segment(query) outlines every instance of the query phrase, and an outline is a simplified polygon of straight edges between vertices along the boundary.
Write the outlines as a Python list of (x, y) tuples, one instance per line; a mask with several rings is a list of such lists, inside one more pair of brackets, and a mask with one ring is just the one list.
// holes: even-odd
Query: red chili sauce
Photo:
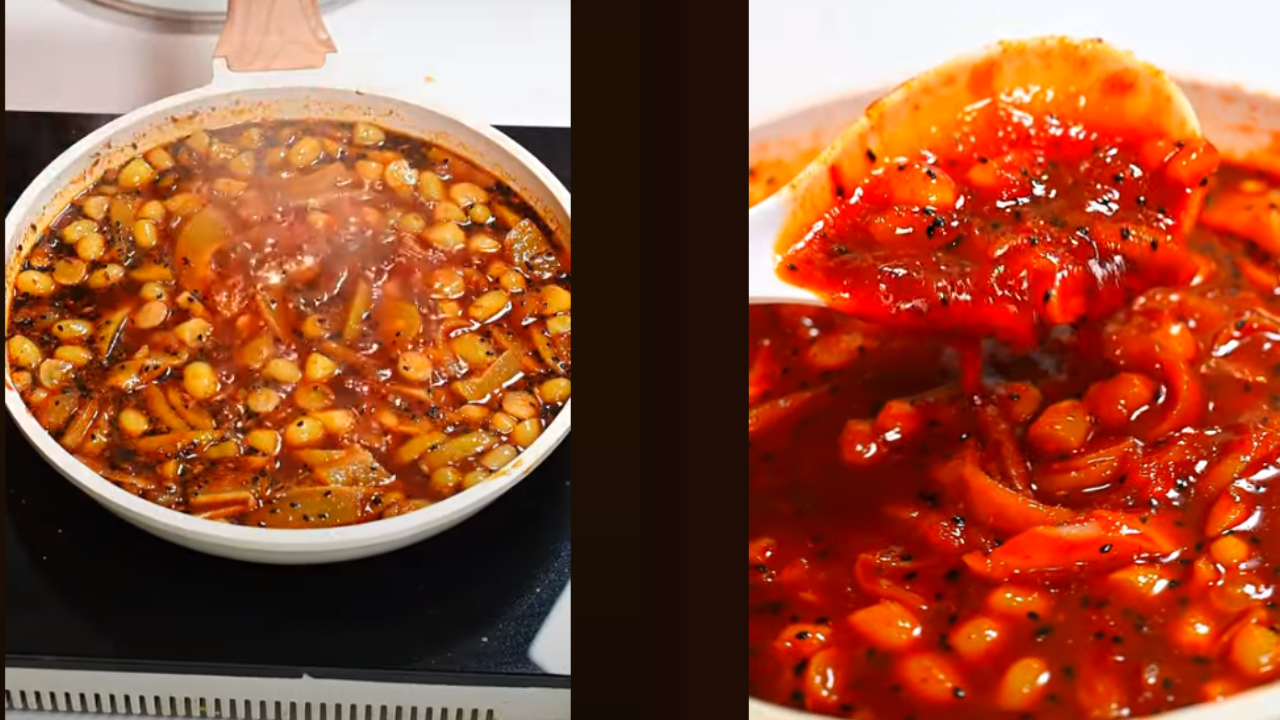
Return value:
[[(1059, 720), (1136, 717), (1221, 698), (1280, 679), (1280, 179), (1229, 166), (1213, 176), (1198, 228), (1180, 245), (1174, 228), (1161, 225), (1159, 207), (1202, 177), (1182, 148), (1157, 171), (1141, 146), (1027, 132), (985, 164), (963, 152), (928, 163), (884, 160), (884, 173), (830, 215), (826, 237), (816, 233), (790, 257), (796, 277), (842, 296), (841, 307), (871, 303), (878, 326), (824, 308), (760, 307), (749, 308), (749, 693), (768, 702), (854, 719)], [(903, 323), (942, 329), (1032, 322), (1015, 309), (1043, 293), (1047, 275), (1025, 274), (1049, 257), (1058, 257), (1055, 274), (1089, 282), (1050, 287), (1063, 301), (1089, 308), (1075, 325), (1057, 327), (1029, 354), (990, 348), (980, 393), (959, 389), (956, 353), (948, 335), (896, 333)], [(910, 204), (889, 194), (893, 177), (915, 178), (918, 188), (952, 187), (965, 206)], [(1059, 190), (1058, 196), (1000, 208), (998, 199), (1028, 186)], [(897, 226), (911, 228), (891, 250), (874, 233)], [(1082, 260), (1097, 254), (1104, 266), (1138, 272), (1093, 274)], [(883, 296), (861, 293), (848, 277), (885, 285)], [(1109, 214), (1086, 209), (1105, 196), (1119, 206)], [(890, 260), (904, 270), (900, 280), (885, 280)], [(920, 299), (921, 309), (905, 310), (903, 298)], [(1064, 311), (1040, 312), (1050, 322)]]
[(863, 184), (846, 188), (836, 179), (836, 196), (844, 198), (797, 243), (784, 242), (778, 272), (783, 279), (816, 292), (835, 308), (887, 326), (935, 333), (946, 331), (965, 336), (995, 336), (1029, 348), (1046, 327), (1104, 316), (1120, 308), (1130, 295), (1151, 287), (1183, 284), (1196, 274), (1179, 222), (1195, 189), (1206, 183), (1219, 162), (1216, 150), (1203, 140), (1180, 143), (1158, 138), (1108, 136), (1046, 116), (1037, 118), (1004, 104), (991, 103), (967, 109), (951, 142), (913, 157), (879, 157), (869, 149), (866, 158), (875, 168)]

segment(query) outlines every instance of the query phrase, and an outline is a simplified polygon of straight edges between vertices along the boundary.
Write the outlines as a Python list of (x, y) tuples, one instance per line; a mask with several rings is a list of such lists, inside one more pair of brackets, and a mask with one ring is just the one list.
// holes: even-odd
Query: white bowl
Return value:
[[(12, 304), (10, 289), (27, 253), (43, 231), (77, 195), (93, 185), (105, 170), (119, 166), (143, 149), (175, 141), (202, 127), (216, 127), (264, 119), (324, 119), (344, 121), (368, 120), (454, 151), (500, 177), (532, 204), (566, 245), (570, 244), (570, 194), (545, 166), (516, 143), (488, 126), (459, 119), (459, 115), (393, 96), (346, 89), (291, 86), (265, 86), (241, 91), (210, 87), (164, 100), (114, 121), (81, 141), (51, 164), (24, 193), (6, 218), (6, 329)], [(366, 558), (403, 548), (457, 526), (497, 500), (533, 472), (569, 435), (571, 423), (571, 402), (539, 440), (514, 463), (482, 485), (429, 508), (404, 516), (353, 527), (308, 531), (285, 531), (240, 527), (198, 519), (145, 501), (104, 480), (69, 453), (40, 426), (12, 385), (6, 361), (5, 406), (22, 433), (54, 468), (114, 514), (154, 535), (200, 552), (245, 561), (275, 564), (316, 564)]]
[[(1205, 135), (1221, 150), (1224, 158), (1253, 164), (1280, 175), (1280, 148), (1274, 145), (1280, 134), (1280, 98), (1249, 93), (1234, 87), (1188, 80), (1178, 80), (1197, 111)], [(846, 127), (858, 118), (868, 105), (893, 88), (854, 92), (772, 118), (749, 127), (749, 160), (750, 164), (773, 159), (784, 159), (794, 153), (824, 148)], [(1280, 720), (1280, 682), (1232, 697), (1222, 702), (1194, 706), (1160, 715), (1158, 720)], [(749, 720), (820, 720), (820, 716), (779, 706), (749, 698)]]

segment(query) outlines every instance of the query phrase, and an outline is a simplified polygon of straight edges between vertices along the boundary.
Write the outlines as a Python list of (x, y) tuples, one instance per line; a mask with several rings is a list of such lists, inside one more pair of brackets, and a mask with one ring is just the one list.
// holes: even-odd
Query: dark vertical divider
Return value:
[(727, 427), (727, 360), (730, 284), (741, 282), (737, 262), (729, 257), (728, 184), (729, 125), (740, 121), (740, 39), (747, 17), (709, 4), (661, 0), (643, 3), (578, 3), (575, 9), (575, 143), (577, 147), (576, 226), (582, 270), (574, 289), (589, 301), (578, 349), (590, 357), (578, 364), (575, 509), (578, 661), (574, 690), (580, 718), (652, 719), (728, 717), (730, 608), (725, 563), (730, 523), (741, 522), (732, 500)]

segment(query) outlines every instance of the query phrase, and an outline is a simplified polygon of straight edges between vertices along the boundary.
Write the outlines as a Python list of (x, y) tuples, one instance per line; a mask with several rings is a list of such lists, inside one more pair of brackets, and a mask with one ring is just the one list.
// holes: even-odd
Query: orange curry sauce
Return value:
[[(988, 344), (980, 394), (961, 391), (954, 339), (935, 333), (907, 335), (820, 308), (756, 307), (749, 308), (749, 694), (768, 701), (823, 714), (865, 720), (1061, 719), (1138, 717), (1219, 698), (1280, 679), (1280, 328), (1280, 179), (1228, 166), (1212, 176), (1200, 224), (1185, 240), (1189, 275), (1108, 297), (1068, 325), (1056, 325), (1052, 312), (1034, 319), (1043, 337), (1029, 353)], [(1120, 236), (1122, 213), (1151, 220), (1130, 189), (1143, 151), (1121, 148), (1111, 161), (1078, 159), (1075, 178), (1120, 190), (1118, 216), (1090, 223), (1079, 207), (1061, 209), (1074, 239)], [(988, 214), (944, 215), (899, 216), (894, 220), (937, 229), (899, 256), (921, 267), (964, 236), (989, 246), (1005, 237)], [(973, 294), (950, 316), (978, 323), (1021, 322), (1027, 317), (1014, 311), (999, 321), (988, 295)], [(842, 268), (861, 273), (859, 255), (875, 251), (875, 239), (861, 234)], [(929, 164), (886, 161), (885, 175), (926, 174)], [(1017, 163), (996, 165), (1009, 183), (1032, 182)], [(1146, 251), (1115, 244), (1116, 258), (1149, 262), (1149, 238)], [(1009, 220), (1026, 226), (1053, 221), (1057, 213), (1036, 211)], [(831, 260), (834, 240), (798, 254)], [(1012, 303), (1034, 302), (1041, 287), (1027, 288)], [(1039, 258), (1021, 239), (1008, 252)], [(958, 250), (946, 262), (985, 263)], [(954, 175), (964, 179), (980, 164), (956, 164)], [(805, 278), (820, 278), (821, 270), (796, 262)], [(972, 202), (987, 208), (997, 201), (976, 191)], [(1096, 300), (1105, 288), (1084, 289), (1075, 296)], [(942, 272), (927, 279), (946, 285), (956, 279)]]

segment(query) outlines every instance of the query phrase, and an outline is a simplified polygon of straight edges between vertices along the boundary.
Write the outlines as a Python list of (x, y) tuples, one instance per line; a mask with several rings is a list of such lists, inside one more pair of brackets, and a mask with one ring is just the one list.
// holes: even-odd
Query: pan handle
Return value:
[(229, 69), (234, 72), (254, 72), (316, 69), (324, 66), (328, 55), (337, 52), (337, 48), (325, 25), (317, 0), (230, 0), (227, 21), (214, 56), (225, 59)]

